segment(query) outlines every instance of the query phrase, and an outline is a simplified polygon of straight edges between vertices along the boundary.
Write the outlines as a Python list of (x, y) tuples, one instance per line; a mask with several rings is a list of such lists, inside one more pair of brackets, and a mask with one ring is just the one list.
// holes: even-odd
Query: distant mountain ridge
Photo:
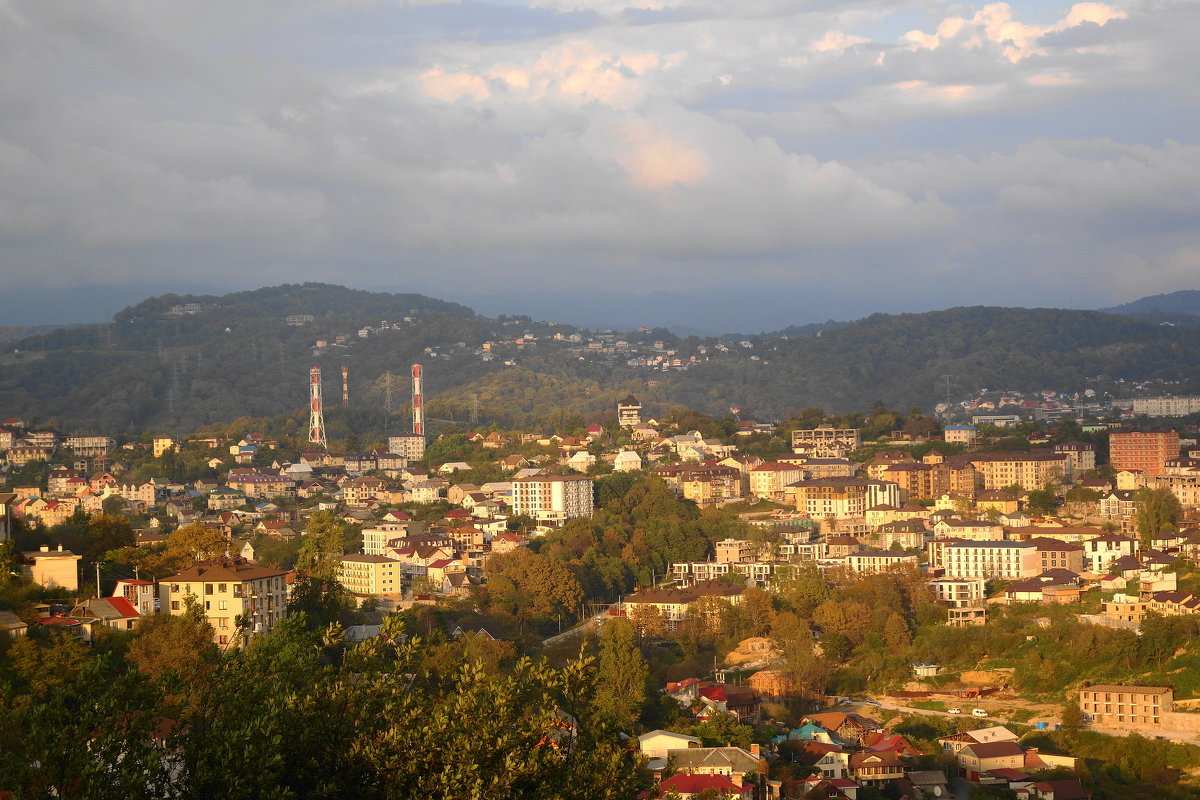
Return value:
[(57, 329), (7, 342), (0, 356), (0, 415), (55, 421), (65, 428), (114, 433), (152, 429), (180, 432), (237, 418), (293, 414), (302, 428), (309, 368), (316, 363), (325, 371), (327, 406), (340, 401), (340, 367), (348, 367), (350, 407), (343, 416), (381, 413), (390, 373), (394, 408), (405, 408), (409, 365), (426, 363), (426, 396), (432, 406), (444, 395), (443, 414), (461, 420), (485, 412), (479, 423), (536, 416), (551, 408), (592, 417), (611, 410), (611, 391), (633, 391), (650, 404), (687, 406), (719, 415), (734, 407), (761, 418), (782, 417), (792, 410), (815, 404), (836, 412), (868, 410), (877, 400), (894, 407), (931, 407), (946, 397), (947, 375), (954, 398), (988, 387), (995, 389), (1124, 392), (1131, 381), (1180, 380), (1173, 392), (1200, 391), (1200, 327), (1142, 316), (1148, 314), (1192, 316), (1172, 311), (1111, 313), (1057, 309), (964, 307), (914, 314), (874, 314), (858, 320), (789, 327), (771, 334), (699, 338), (676, 336), (662, 328), (599, 334), (571, 325), (514, 317), (483, 317), (463, 305), (409, 293), (370, 292), (308, 282), (219, 295), (160, 295), (120, 310), (112, 322)]
[(1161, 316), (1165, 320), (1178, 315), (1184, 315), (1200, 317), (1200, 290), (1183, 290), (1174, 292), (1145, 297), (1123, 304), (1103, 309), (1102, 312), (1132, 316)]

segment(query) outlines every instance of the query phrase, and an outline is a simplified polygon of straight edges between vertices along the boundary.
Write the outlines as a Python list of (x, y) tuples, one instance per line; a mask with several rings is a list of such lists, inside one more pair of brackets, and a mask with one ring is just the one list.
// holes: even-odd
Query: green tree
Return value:
[(605, 624), (600, 638), (598, 686), (595, 701), (598, 715), (615, 727), (625, 729), (637, 720), (644, 702), (648, 671), (648, 667), (639, 647), (637, 632), (627, 620), (618, 617), (610, 620)]
[(1082, 729), (1084, 722), (1084, 716), (1080, 708), (1078, 703), (1068, 701), (1064, 705), (1061, 712), (1061, 723), (1062, 729), (1068, 733), (1074, 733)]
[(1168, 488), (1154, 488), (1144, 487), (1137, 490), (1134, 495), (1135, 521), (1142, 549), (1149, 549), (1152, 538), (1166, 530), (1174, 529), (1182, 515), (1182, 507), (1177, 497)]
[(159, 678), (171, 672), (187, 684), (192, 684), (203, 678), (216, 662), (217, 648), (213, 641), (213, 631), (195, 600), (191, 600), (180, 614), (161, 614), (144, 617), (137, 623), (136, 636), (125, 657), (141, 672), (152, 678)]
[(297, 557), (296, 567), (308, 577), (328, 581), (336, 580), (344, 551), (344, 545), (346, 534), (346, 525), (340, 521), (332, 511), (326, 510), (314, 513), (309, 519)]

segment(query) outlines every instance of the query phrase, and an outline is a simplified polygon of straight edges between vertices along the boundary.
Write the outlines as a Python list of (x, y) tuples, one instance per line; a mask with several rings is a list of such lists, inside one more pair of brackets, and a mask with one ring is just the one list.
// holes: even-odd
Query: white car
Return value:
[(984, 718), (988, 716), (988, 712), (986, 710), (979, 708), (974, 708), (971, 714), (975, 717)]
[(950, 708), (946, 710), (948, 714), (962, 714), (961, 709), (957, 708)]

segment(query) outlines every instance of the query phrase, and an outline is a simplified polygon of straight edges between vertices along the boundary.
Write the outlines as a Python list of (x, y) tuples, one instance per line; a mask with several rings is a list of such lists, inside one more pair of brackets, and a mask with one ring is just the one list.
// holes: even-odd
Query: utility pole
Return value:
[(101, 592), (100, 583), (100, 561), (95, 562), (96, 580), (96, 596), (98, 600), (102, 596)]

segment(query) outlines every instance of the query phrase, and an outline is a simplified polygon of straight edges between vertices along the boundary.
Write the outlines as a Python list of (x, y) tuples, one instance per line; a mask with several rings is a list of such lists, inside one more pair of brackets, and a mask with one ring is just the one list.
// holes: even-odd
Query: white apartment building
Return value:
[(1200, 412), (1200, 396), (1169, 397), (1165, 396), (1132, 399), (1133, 415), (1156, 417), (1168, 416), (1172, 417), (1183, 416)]
[(1085, 564), (1090, 572), (1101, 575), (1108, 574), (1112, 568), (1113, 563), (1123, 557), (1136, 555), (1139, 549), (1138, 540), (1133, 538), (1113, 533), (1083, 541)]
[(947, 578), (974, 578), (1016, 580), (1032, 577), (1041, 573), (1042, 569), (1036, 543), (1029, 542), (1002, 541), (963, 541), (945, 545), (942, 551), (943, 567)]
[(885, 572), (894, 567), (907, 565), (918, 567), (918, 556), (914, 553), (906, 553), (902, 551), (869, 549), (846, 555), (846, 565), (853, 572), (863, 574), (871, 574)]
[(348, 554), (342, 557), (338, 573), (338, 581), (350, 592), (357, 595), (397, 595), (402, 593), (404, 572), (400, 561), (382, 555)]
[(791, 484), (801, 480), (805, 477), (805, 471), (799, 464), (787, 463), (769, 462), (754, 467), (749, 470), (749, 490), (751, 494), (763, 499), (783, 501), (786, 487)]
[(985, 598), (985, 580), (981, 578), (944, 578), (930, 581), (927, 584), (938, 602), (953, 608), (974, 607), (983, 605)]
[(560, 524), (570, 519), (592, 515), (594, 508), (593, 479), (582, 475), (541, 475), (523, 478), (517, 478), (512, 481), (512, 509), (514, 515), (525, 514), (542, 522)]

